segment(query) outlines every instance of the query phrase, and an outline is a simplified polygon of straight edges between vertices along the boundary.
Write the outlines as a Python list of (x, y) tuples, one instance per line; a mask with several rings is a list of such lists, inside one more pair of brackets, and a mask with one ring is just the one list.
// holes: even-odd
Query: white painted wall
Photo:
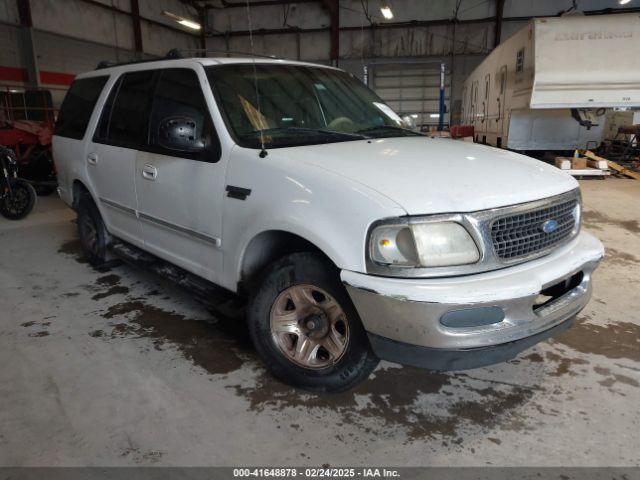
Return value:
[(162, 11), (167, 11), (186, 18), (195, 18), (196, 14), (195, 10), (179, 0), (139, 0), (139, 4), (140, 16), (163, 23), (176, 26), (173, 21), (162, 14)]
[[(325, 27), (329, 25), (329, 15), (319, 2), (312, 3), (293, 4), (289, 6), (285, 24), (286, 7), (282, 5), (251, 7), (251, 22), (253, 29), (276, 29), (288, 26), (297, 26), (302, 28)], [(235, 8), (215, 9), (209, 9), (209, 25), (215, 31), (223, 32), (228, 31), (244, 31), (249, 29), (249, 18), (244, 7), (240, 7)]]
[(129, 61), (135, 59), (135, 52), (105, 45), (90, 43), (86, 41), (60, 36), (56, 34), (42, 31), (34, 31), (34, 40), (39, 68), (45, 71), (69, 73), (78, 73), (95, 69), (100, 60), (107, 59), (118, 61)]
[[(184, 17), (195, 18), (198, 12), (179, 0), (139, 0), (143, 49), (143, 54), (135, 52), (133, 22), (130, 15), (108, 9), (79, 0), (30, 0), (33, 25), (33, 38), (38, 68), (42, 71), (75, 74), (94, 69), (101, 60), (115, 62), (128, 61), (141, 57), (163, 56), (171, 49), (193, 50), (200, 47), (200, 40), (194, 32), (186, 29), (179, 31), (182, 27), (162, 14), (163, 9)], [(0, 66), (24, 68), (19, 30), (19, 18), (16, 0), (0, 0)], [(131, 0), (98, 0), (99, 2), (130, 13)], [(42, 85), (52, 89), (55, 104), (59, 104), (67, 87), (51, 85)], [(145, 18), (174, 28), (167, 28), (149, 21)]]
[(157, 25), (143, 21), (141, 26), (142, 34), (142, 41), (145, 53), (155, 56), (163, 56), (167, 54), (170, 49), (188, 50), (192, 51), (199, 48), (200, 42), (196, 36), (184, 34), (173, 30), (169, 30)]
[(22, 67), (22, 59), (20, 54), (19, 45), (18, 28), (10, 25), (0, 25), (0, 65), (10, 67)]
[(77, 0), (30, 0), (34, 28), (43, 31), (118, 47), (130, 50), (134, 49), (132, 22), (127, 15), (114, 12)]
[(18, 23), (19, 19), (17, 7), (17, 3), (15, 1), (7, 0), (2, 0), (0, 3), (0, 21), (10, 23)]
[[(124, 13), (116, 12), (78, 0), (30, 0), (34, 30), (40, 38), (38, 56), (42, 65), (47, 63), (47, 57), (54, 57), (50, 63), (64, 68), (63, 73), (78, 73), (90, 63), (92, 68), (102, 59), (115, 61), (123, 58), (130, 58), (134, 49), (133, 23), (130, 16)], [(199, 47), (199, 40), (193, 32), (185, 29), (183, 33), (142, 20), (143, 53), (156, 56), (165, 54), (171, 48), (191, 49)], [(0, 36), (3, 40), (0, 50), (0, 65), (14, 65), (16, 60), (9, 50), (15, 45), (14, 37), (19, 20), (15, 0), (0, 0)], [(139, 0), (141, 16), (174, 27), (180, 28), (176, 23), (162, 14), (163, 9), (187, 17), (195, 17), (196, 12), (178, 0)], [(130, 0), (98, 0), (103, 4), (116, 7), (126, 12), (130, 12)], [(59, 59), (66, 56), (64, 63)], [(91, 61), (85, 62), (88, 57)]]
[[(372, 22), (382, 25), (389, 22), (381, 17), (378, 0), (364, 0), (368, 7), (369, 19), (364, 15), (361, 0), (340, 0), (340, 28), (358, 28), (354, 31), (341, 31), (340, 40), (341, 45), (340, 58), (348, 58), (388, 56), (392, 57), (405, 56), (446, 55), (451, 53), (453, 32), (452, 25), (408, 26), (404, 28), (385, 29), (377, 27), (372, 34), (369, 18)], [(259, 30), (268, 29), (299, 28), (303, 44), (313, 44), (305, 47), (310, 56), (302, 56), (307, 60), (328, 59), (330, 46), (328, 27), (330, 22), (328, 13), (319, 2), (284, 6), (280, 5), (251, 7), (251, 22), (254, 33), (255, 52), (279, 56), (292, 51), (290, 35), (263, 35)], [(487, 53), (493, 48), (494, 23), (493, 19), (496, 14), (496, 0), (479, 1), (475, 0), (462, 0), (458, 14), (459, 23), (456, 28), (455, 54)], [(228, 43), (230, 50), (241, 50), (248, 45), (248, 38), (231, 36), (225, 39), (223, 34), (248, 31), (249, 20), (245, 7), (223, 9), (217, 8), (209, 10), (209, 27), (217, 37), (210, 39), (209, 44), (213, 49), (224, 49)], [(413, 22), (446, 22), (453, 17), (456, 0), (390, 0), (394, 16), (392, 23)], [(517, 17), (552, 16), (570, 8), (573, 3), (569, 0), (506, 0), (503, 14), (505, 19), (502, 29), (502, 41), (525, 24)], [(578, 0), (578, 10), (616, 9), (621, 7), (617, 0)], [(323, 32), (306, 33), (304, 30), (325, 28)]]

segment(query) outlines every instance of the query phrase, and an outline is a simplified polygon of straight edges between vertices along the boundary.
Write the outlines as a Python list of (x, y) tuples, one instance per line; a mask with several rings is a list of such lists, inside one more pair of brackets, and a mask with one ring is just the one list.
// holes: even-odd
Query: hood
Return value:
[(270, 150), (270, 155), (283, 157), (292, 161), (303, 162), (348, 178), (377, 191), (399, 204), (410, 215), (463, 212), (468, 212), (533, 201), (566, 192), (579, 186), (575, 179), (555, 167), (529, 157), (500, 149), (458, 140), (422, 137), (403, 137), (356, 141)]

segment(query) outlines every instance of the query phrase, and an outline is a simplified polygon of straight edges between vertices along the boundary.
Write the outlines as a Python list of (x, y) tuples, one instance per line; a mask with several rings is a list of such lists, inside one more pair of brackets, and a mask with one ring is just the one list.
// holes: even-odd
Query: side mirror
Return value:
[(202, 138), (199, 138), (197, 130), (197, 124), (195, 120), (189, 117), (181, 116), (166, 117), (160, 121), (158, 135), (158, 142), (161, 147), (176, 151), (187, 152), (200, 152), (205, 150), (206, 146)]

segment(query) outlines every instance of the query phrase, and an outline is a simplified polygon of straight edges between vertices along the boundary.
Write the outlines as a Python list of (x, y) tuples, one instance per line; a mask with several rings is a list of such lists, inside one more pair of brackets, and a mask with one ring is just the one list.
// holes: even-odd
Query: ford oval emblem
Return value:
[(543, 232), (549, 234), (555, 231), (558, 227), (558, 223), (557, 221), (553, 219), (549, 219), (542, 224), (541, 228)]

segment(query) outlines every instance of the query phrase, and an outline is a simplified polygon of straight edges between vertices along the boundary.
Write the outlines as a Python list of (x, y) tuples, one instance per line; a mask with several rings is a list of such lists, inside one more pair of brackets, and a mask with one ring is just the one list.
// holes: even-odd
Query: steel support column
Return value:
[(504, 6), (504, 0), (496, 0), (496, 14), (494, 36), (494, 48), (500, 44), (501, 38), (501, 33), (503, 20)]
[(200, 32), (199, 30), (200, 36), (200, 48), (204, 51), (203, 55), (206, 56), (207, 45), (206, 40), (206, 32), (208, 25), (208, 10), (205, 8), (197, 8), (198, 16), (201, 27)]
[(330, 58), (333, 62), (334, 66), (338, 66), (339, 62), (340, 40), (340, 15), (339, 0), (323, 0), (323, 3), (329, 13), (330, 19)]
[(141, 28), (141, 21), (139, 7), (139, 0), (130, 0), (130, 7), (134, 38), (134, 48), (140, 55), (144, 52)]
[(35, 43), (33, 37), (33, 25), (31, 13), (30, 0), (17, 0), (17, 7), (20, 21), (19, 38), (19, 46), (21, 58), (24, 66), (27, 72), (27, 77), (26, 82), (28, 86), (36, 88), (40, 85), (38, 64), (35, 49)]

